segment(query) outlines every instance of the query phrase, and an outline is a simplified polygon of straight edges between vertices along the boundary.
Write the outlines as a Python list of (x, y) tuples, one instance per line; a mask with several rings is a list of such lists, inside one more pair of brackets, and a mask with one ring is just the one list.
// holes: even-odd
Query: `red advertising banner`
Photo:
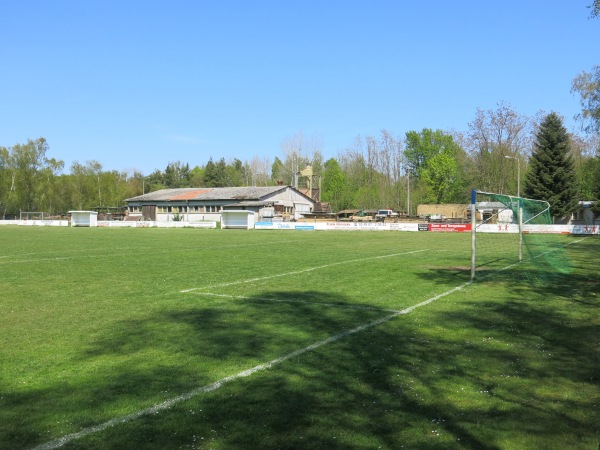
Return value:
[(471, 223), (462, 224), (450, 223), (446, 224), (436, 223), (430, 223), (429, 226), (429, 231), (448, 232), (471, 232)]

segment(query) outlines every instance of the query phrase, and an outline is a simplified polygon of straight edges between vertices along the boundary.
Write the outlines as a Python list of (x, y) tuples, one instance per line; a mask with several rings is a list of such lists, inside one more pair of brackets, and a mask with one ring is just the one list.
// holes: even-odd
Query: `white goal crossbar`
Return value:
[(34, 212), (20, 211), (20, 220), (44, 220), (44, 212), (38, 212), (40, 211)]

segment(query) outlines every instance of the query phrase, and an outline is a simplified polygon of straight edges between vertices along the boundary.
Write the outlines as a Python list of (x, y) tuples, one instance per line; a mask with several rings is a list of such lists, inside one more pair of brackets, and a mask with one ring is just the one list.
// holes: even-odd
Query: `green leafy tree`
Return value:
[(530, 160), (525, 182), (525, 196), (534, 199), (549, 201), (552, 216), (562, 218), (576, 209), (578, 203), (575, 173), (570, 153), (570, 139), (559, 115), (552, 112), (542, 121), (534, 143), (534, 151)]
[(167, 187), (164, 180), (164, 174), (158, 169), (157, 169), (149, 175), (144, 178), (143, 183), (143, 192), (147, 193), (156, 191), (161, 189), (165, 189)]
[(222, 187), (231, 186), (227, 176), (227, 164), (224, 158), (221, 158), (216, 164), (216, 175), (217, 175), (215, 187)]
[(242, 186), (246, 184), (246, 180), (247, 178), (246, 173), (246, 169), (244, 165), (241, 160), (235, 158), (231, 164), (226, 165), (226, 177), (228, 186)]
[(600, 175), (600, 161), (600, 157), (596, 157), (595, 160), (596, 171), (595, 172), (597, 176), (594, 177), (594, 182), (592, 186), (593, 195), (592, 198), (596, 200), (593, 206), (593, 210), (596, 215), (600, 215)]
[(204, 182), (206, 187), (214, 187), (217, 177), (217, 170), (216, 166), (211, 157), (207, 163), (204, 170)]
[[(380, 197), (380, 193), (378, 188), (375, 184), (371, 184), (367, 183), (359, 187), (356, 192), (354, 196), (354, 202), (357, 207), (361, 209), (368, 209), (373, 210), (378, 209), (382, 207), (382, 201)], [(385, 205), (386, 208), (392, 205)]]
[(205, 186), (204, 176), (205, 174), (205, 168), (202, 168), (198, 166), (195, 166), (190, 172), (190, 183), (191, 187), (200, 187)]
[(145, 188), (145, 178), (143, 174), (137, 169), (133, 169), (132, 171), (126, 174), (126, 184), (124, 187), (124, 192), (122, 193), (123, 199), (129, 198), (140, 195), (144, 192)]
[(223, 187), (228, 186), (227, 175), (227, 165), (223, 157), (216, 163), (213, 162), (212, 158), (210, 158), (205, 168), (204, 178), (206, 187)]
[(285, 172), (283, 162), (277, 157), (275, 157), (275, 159), (271, 167), (271, 177), (273, 182), (276, 182), (280, 180), (282, 181), (286, 181), (285, 178)]
[(348, 181), (345, 175), (336, 159), (332, 158), (325, 162), (322, 177), (322, 200), (331, 204), (332, 210), (337, 211), (349, 208), (351, 205), (351, 197), (348, 192)]
[(592, 208), (596, 215), (600, 217), (600, 134), (596, 136), (595, 143), (596, 148), (595, 157), (589, 159), (589, 187), (590, 191), (588, 199), (596, 200)]
[(74, 161), (71, 166), (71, 174), (70, 176), (72, 188), (72, 205), (77, 209), (88, 209), (101, 206), (103, 205), (102, 196), (102, 187), (100, 177), (102, 170), (102, 166), (98, 161), (90, 160), (84, 164)]
[(594, 0), (592, 4), (587, 7), (591, 9), (591, 13), (590, 16), (593, 18), (600, 16), (600, 0)]
[(13, 178), (13, 174), (10, 165), (10, 156), (8, 148), (0, 147), (0, 213), (2, 213), (2, 219), (5, 219), (9, 206), (11, 190), (11, 186)]
[(430, 158), (422, 172), (422, 179), (431, 192), (429, 200), (435, 203), (445, 203), (453, 200), (453, 192), (456, 190), (455, 185), (457, 181), (458, 169), (456, 160), (450, 151), (442, 151)]
[(104, 171), (100, 173), (100, 180), (102, 204), (101, 206), (108, 207), (115, 207), (124, 205), (124, 199), (130, 197), (128, 194), (130, 181), (126, 172), (120, 172), (116, 170)]
[(445, 203), (457, 201), (465, 184), (458, 163), (458, 159), (464, 152), (454, 140), (452, 136), (439, 130), (434, 131), (426, 128), (420, 132), (412, 131), (406, 133), (406, 148), (404, 153), (407, 160), (408, 170), (413, 178), (423, 185), (424, 191), (427, 195), (424, 201), (435, 203)]
[(46, 154), (49, 147), (47, 142), (43, 137), (35, 140), (29, 139), (26, 144), (18, 144), (8, 148), (0, 148), (0, 202), (1, 210), (3, 217), (7, 214), (18, 215), (19, 211), (38, 211), (49, 212), (47, 208), (51, 205), (52, 184), (55, 174), (62, 169), (63, 162), (47, 158)]
[(370, 189), (368, 193), (364, 192), (364, 187), (369, 185), (369, 171), (366, 159), (362, 153), (358, 148), (346, 152), (339, 157), (339, 164), (346, 177), (348, 183), (349, 203), (351, 207), (360, 208), (372, 208), (371, 203), (376, 203), (374, 207), (378, 207), (379, 202), (373, 202), (373, 198), (372, 191), (376, 188)]
[(318, 150), (316, 150), (312, 155), (312, 157), (310, 161), (311, 167), (312, 165), (313, 174), (316, 176), (322, 176), (324, 169), (324, 164), (323, 157), (322, 153)]
[(580, 193), (583, 199), (600, 199), (600, 159), (597, 157), (586, 159), (581, 165), (581, 166), (577, 172), (578, 178), (578, 184), (580, 188)]
[(583, 130), (589, 133), (600, 133), (600, 65), (595, 65), (591, 72), (584, 71), (575, 78), (572, 83), (571, 92), (580, 94), (580, 103), (583, 111), (575, 117), (582, 122)]
[(17, 175), (15, 182), (16, 190), (19, 200), (19, 208), (28, 211), (39, 210), (38, 199), (37, 197), (40, 192), (40, 179), (39, 174), (41, 170), (46, 167), (47, 160), (45, 155), (49, 146), (43, 137), (34, 141), (30, 140), (24, 145), (18, 144), (13, 147), (13, 158)]
[[(584, 131), (594, 136), (598, 142), (600, 139), (600, 65), (595, 65), (591, 72), (584, 71), (573, 80), (571, 92), (577, 92), (580, 96), (580, 103), (583, 111), (575, 117), (581, 122)], [(592, 198), (597, 200), (594, 208), (595, 214), (600, 214), (600, 148), (597, 148), (598, 155), (585, 167), (590, 171), (586, 174), (591, 182), (589, 186), (591, 189)], [(595, 0), (592, 6), (592, 17), (598, 17), (600, 14), (600, 0)]]
[(183, 164), (180, 160), (175, 162), (170, 162), (167, 166), (164, 172), (163, 179), (164, 185), (168, 188), (180, 188), (189, 187), (191, 178), (189, 164)]
[(412, 178), (420, 178), (422, 173), (425, 168), (428, 161), (439, 152), (442, 145), (439, 139), (443, 136), (441, 131), (435, 131), (425, 128), (421, 132), (413, 131), (407, 132), (405, 140), (406, 148), (404, 152), (407, 162), (407, 167), (410, 172)]
[(54, 215), (58, 213), (65, 213), (67, 209), (64, 204), (64, 198), (59, 179), (59, 173), (64, 169), (64, 162), (53, 158), (46, 159), (46, 165), (39, 171), (39, 187), (40, 191), (37, 197), (40, 210)]
[(75, 205), (72, 203), (73, 193), (73, 187), (71, 177), (71, 175), (67, 173), (63, 173), (56, 176), (54, 180), (54, 184), (53, 191), (54, 195), (53, 200), (53, 205), (49, 212), (55, 214), (65, 214), (70, 210), (77, 209)]
[[(594, 139), (584, 139), (576, 135), (570, 135), (570, 154), (574, 166), (579, 194), (582, 200), (591, 200), (598, 197), (595, 192), (597, 179), (600, 178), (600, 166), (598, 166), (598, 159), (595, 155), (594, 146), (595, 144)], [(600, 143), (600, 138), (597, 142)]]

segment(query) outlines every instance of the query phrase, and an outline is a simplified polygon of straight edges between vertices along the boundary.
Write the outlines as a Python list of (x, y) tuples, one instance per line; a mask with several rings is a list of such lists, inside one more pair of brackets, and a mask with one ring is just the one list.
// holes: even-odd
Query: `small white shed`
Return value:
[(222, 210), (221, 213), (221, 228), (224, 229), (230, 228), (231, 229), (254, 229), (255, 225), (255, 212), (247, 210)]
[(71, 215), (71, 227), (97, 227), (97, 217), (98, 213), (93, 211), (68, 211)]

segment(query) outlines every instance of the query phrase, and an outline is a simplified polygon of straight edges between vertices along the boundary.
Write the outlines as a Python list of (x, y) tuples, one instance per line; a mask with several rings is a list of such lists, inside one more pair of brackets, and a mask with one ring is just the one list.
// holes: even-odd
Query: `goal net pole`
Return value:
[(470, 208), (471, 208), (471, 281), (474, 281), (476, 277), (476, 192), (477, 191), (473, 190)]
[(41, 212), (21, 211), (20, 212), (19, 219), (22, 220), (44, 220), (44, 212), (40, 211)]
[[(471, 279), (473, 282), (476, 278), (477, 256), (477, 213), (478, 209), (477, 206), (478, 202), (477, 197), (478, 194), (504, 198), (505, 208), (513, 211), (513, 224), (515, 221), (514, 216), (516, 216), (516, 223), (518, 226), (518, 261), (522, 263), (523, 257), (523, 209), (524, 199), (520, 197), (516, 197), (508, 195), (490, 193), (476, 190), (472, 190), (471, 195), (471, 203), (470, 207), (471, 215)], [(486, 221), (482, 210), (481, 215), (481, 222), (483, 225)], [(514, 207), (516, 203), (516, 208)]]
[(550, 226), (553, 222), (548, 201), (523, 198), (516, 196), (472, 190), (470, 210), (471, 218), (471, 281), (485, 274), (503, 270), (517, 262), (525, 264), (520, 270), (525, 277), (543, 279), (558, 273), (570, 273), (572, 266), (559, 237), (553, 235), (552, 231), (544, 227)]
[(519, 262), (523, 261), (522, 260), (523, 233), (523, 199), (520, 197), (518, 197), (518, 220), (519, 232), (518, 230), (519, 237), (518, 254)]

